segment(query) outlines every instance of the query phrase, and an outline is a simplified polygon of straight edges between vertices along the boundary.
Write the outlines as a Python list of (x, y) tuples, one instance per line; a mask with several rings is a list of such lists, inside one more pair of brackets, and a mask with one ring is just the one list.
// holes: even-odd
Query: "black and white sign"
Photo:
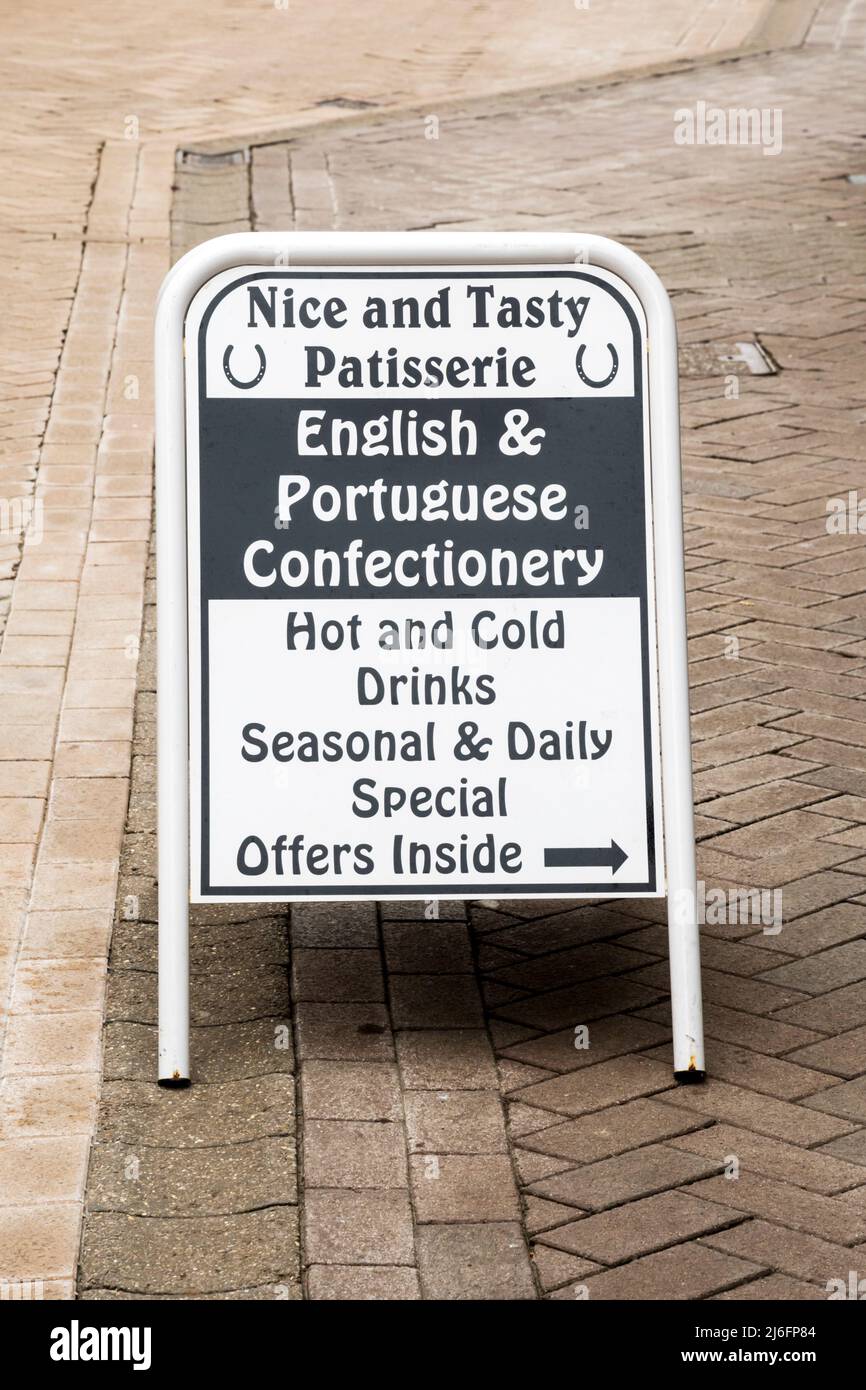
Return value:
[(185, 319), (190, 683), (191, 870), (193, 899), (344, 897), (659, 896), (665, 892), (662, 847), (645, 321), (637, 296), (618, 276), (597, 268), (302, 269), (249, 267), (218, 274), (198, 292)]

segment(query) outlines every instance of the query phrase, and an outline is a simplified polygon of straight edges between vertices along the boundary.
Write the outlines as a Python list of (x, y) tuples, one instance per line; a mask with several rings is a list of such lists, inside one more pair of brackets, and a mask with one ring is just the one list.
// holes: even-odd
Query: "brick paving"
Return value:
[[(270, 906), (196, 909), (198, 960), (193, 987), (197, 1084), (189, 1093), (160, 1093), (147, 1083), (153, 1052), (153, 925), (119, 923), (112, 948), (104, 1091), (89, 1184), (79, 1296), (300, 1297), (316, 1299), (811, 1299), (866, 1262), (866, 796), (864, 552), (860, 536), (828, 534), (826, 503), (860, 484), (863, 348), (862, 188), (846, 177), (864, 170), (856, 136), (856, 49), (866, 37), (866, 7), (828, 6), (804, 50), (604, 90), (453, 108), (436, 142), (425, 140), (419, 114), (253, 147), (247, 163), (218, 167), (192, 161), (180, 168), (172, 236), (177, 249), (234, 225), (244, 205), (251, 226), (577, 226), (618, 237), (646, 255), (673, 291), (681, 335), (691, 665), (699, 857), (708, 906), (703, 943), (709, 1083), (680, 1089), (671, 1081), (664, 903), (440, 903), (435, 921), (418, 904)], [(702, 99), (720, 106), (779, 106), (784, 112), (784, 154), (767, 159), (756, 149), (673, 146), (673, 111)], [(152, 750), (143, 744), (124, 856), (134, 877), (120, 886), (152, 905)], [(711, 912), (713, 890), (781, 890), (782, 930), (751, 916)], [(290, 1023), (297, 1059), (299, 1221), (290, 1133), (292, 1053), (273, 1044)], [(757, 339), (777, 371), (758, 377), (727, 357)], [(158, 1148), (161, 1158), (133, 1184), (119, 1180), (122, 1162)], [(251, 1218), (266, 1211), (254, 1257), (242, 1264)], [(179, 1271), (176, 1245), (192, 1236), (191, 1257)], [(566, 156), (561, 131), (579, 133)]]
[[(170, 212), (177, 145), (291, 121), (298, 128), (342, 120), (350, 111), (448, 99), (569, 79), (577, 69), (588, 84), (622, 71), (798, 43), (816, 0), (781, 7), (767, 0), (675, 0), (633, 25), (638, 0), (617, 0), (589, 11), (554, 6), (542, 27), (518, 0), (463, 5), (462, 0), (405, 0), (398, 11), (374, 12), (333, 0), (326, 25), (315, 8), (230, 0), (191, 0), (181, 8), (119, 0), (110, 11), (72, 0), (48, 20), (40, 7), (8, 7), (0, 20), (5, 139), (0, 154), (0, 278), (4, 307), (0, 332), (0, 1048), (0, 1293), (37, 1289), (47, 1297), (72, 1297), (85, 1173), (101, 1077), (100, 1039), (106, 966), (130, 781), (149, 776), (150, 731), (140, 706), (133, 759), (132, 731), (151, 506), (152, 444), (151, 330), (154, 296), (170, 261)], [(305, 204), (296, 164), (297, 213), (319, 218), (315, 174)], [(248, 1058), (256, 1048), (256, 1030), (242, 1025), (236, 1042)], [(248, 203), (232, 206), (224, 188), (220, 218), (230, 214), (243, 226)], [(199, 1065), (219, 1071), (202, 1039)], [(196, 241), (209, 234), (207, 215), (196, 228)]]
[[(518, 76), (507, 44), (478, 71), (430, 36), (429, 77), (394, 88), (386, 44), (362, 79), (335, 49), (341, 89), (375, 101), (436, 96), (440, 138), (424, 138), (430, 108), (277, 138), (287, 87), (259, 55), (223, 93), (210, 64), (186, 66), (175, 90), (162, 50), (148, 95), (107, 82), (77, 103), (74, 129), (39, 201), (3, 200), (14, 252), (0, 270), (15, 275), (28, 238), (40, 237), (28, 317), (9, 316), (14, 342), (4, 492), (43, 500), (45, 540), (4, 549), (11, 612), (0, 661), (4, 709), (3, 932), (14, 993), (5, 1044), (0, 1151), (0, 1279), (42, 1278), (46, 1297), (71, 1296), (85, 1171), (94, 1123), (77, 1285), (78, 1298), (812, 1298), (866, 1262), (866, 926), (863, 547), (858, 535), (828, 535), (825, 504), (860, 485), (863, 353), (862, 184), (856, 84), (866, 6), (834, 0), (822, 6), (803, 49), (589, 91), (566, 88), (460, 106), (482, 70), (487, 87), (557, 80), (532, 61), (572, 51), (549, 36)], [(152, 596), (147, 570), (150, 505), (149, 321), (154, 289), (168, 262), (169, 198), (177, 142), (196, 145), (207, 132), (250, 160), (221, 167), (193, 155), (177, 169), (171, 234), (174, 251), (233, 227), (574, 227), (616, 236), (649, 258), (673, 292), (681, 331), (693, 715), (700, 875), (710, 889), (782, 889), (783, 931), (709, 914), (703, 941), (710, 1083), (703, 1089), (672, 1086), (662, 904), (439, 904), (439, 921), (419, 920), (417, 905), (197, 908), (193, 933), (194, 1088), (167, 1094), (153, 1086), (155, 899)], [(698, 102), (783, 109), (784, 153), (673, 144), (674, 111)], [(622, 67), (735, 47), (756, 30), (747, 5), (695, 19), (618, 60)], [(780, 41), (800, 41), (814, 5), (764, 6), (759, 47), (774, 47), (780, 14), (796, 21)], [(301, 109), (323, 93), (321, 64), (308, 63), (293, 97), (302, 122), (340, 114), (341, 105)], [(730, 356), (756, 335), (779, 372), (760, 378)], [(76, 70), (56, 35), (41, 39), (62, 84), (75, 92)], [(46, 104), (19, 88), (16, 117), (32, 143)], [(113, 131), (127, 109), (145, 116), (145, 139), (128, 143)], [(9, 180), (46, 154), (23, 141)], [(112, 939), (100, 1068), (100, 1034), (108, 936)]]

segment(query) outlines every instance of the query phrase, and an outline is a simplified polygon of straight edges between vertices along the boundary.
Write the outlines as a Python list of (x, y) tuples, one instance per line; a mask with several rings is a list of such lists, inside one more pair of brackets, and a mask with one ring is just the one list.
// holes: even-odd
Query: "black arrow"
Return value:
[(609, 848), (600, 847), (594, 848), (545, 848), (544, 853), (544, 865), (549, 868), (580, 867), (598, 867), (609, 866), (614, 875), (626, 860), (628, 856), (612, 838)]

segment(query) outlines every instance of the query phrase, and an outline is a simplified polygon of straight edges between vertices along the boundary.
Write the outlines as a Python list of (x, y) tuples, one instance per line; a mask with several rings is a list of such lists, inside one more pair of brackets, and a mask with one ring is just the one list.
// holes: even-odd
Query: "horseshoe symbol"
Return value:
[(234, 349), (232, 344), (226, 347), (223, 357), (223, 368), (228, 381), (234, 386), (245, 391), (257, 385), (263, 378), (266, 368), (266, 358), (262, 349), (258, 344), (254, 344), (259, 363), (259, 368), (255, 377), (248, 381), (241, 381), (233, 375), (230, 366), (230, 358)]
[(595, 389), (600, 389), (611, 383), (617, 374), (619, 362), (617, 351), (612, 344), (608, 342), (607, 346), (611, 359), (611, 369), (608, 375), (602, 380), (595, 380), (589, 377), (585, 372), (582, 364), (585, 351), (585, 345), (581, 345), (577, 350), (575, 362), (577, 372), (582, 382)]

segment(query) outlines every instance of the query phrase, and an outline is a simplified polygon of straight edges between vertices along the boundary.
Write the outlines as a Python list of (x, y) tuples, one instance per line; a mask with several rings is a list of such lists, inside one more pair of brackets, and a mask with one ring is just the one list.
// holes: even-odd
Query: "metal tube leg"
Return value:
[[(165, 610), (159, 619), (158, 652), (158, 811), (159, 833), (158, 894), (159, 1083), (166, 1086), (189, 1085), (189, 881), (187, 753), (187, 730), (184, 658), (179, 661), (174, 630), (179, 618)], [(166, 599), (170, 608), (176, 609), (181, 606)]]
[(688, 1084), (704, 1081), (705, 1075), (699, 937), (699, 926), (697, 920), (695, 887), (675, 887), (672, 881), (669, 886), (668, 913), (669, 947), (674, 1064), (674, 1074), (677, 1081)]
[(671, 304), (661, 284), (651, 276), (644, 304), (651, 324), (649, 368), (651, 398), (655, 401), (653, 444), (653, 512), (655, 543), (661, 740), (671, 988), (675, 1079), (681, 1082), (699, 1082), (705, 1079), (690, 731), (690, 716), (683, 545), (676, 330)]
[(158, 914), (159, 1044), (158, 1079), (163, 1086), (189, 1085), (189, 872), (188, 679), (186, 586), (186, 487), (184, 462), (182, 330), (179, 322), (173, 326), (170, 302), (162, 296), (157, 316), (156, 436), (157, 567)]
[(166, 872), (166, 867), (161, 863), (159, 886), (158, 965), (159, 987), (159, 1083), (164, 1086), (182, 1087), (189, 1084), (190, 1071), (189, 1056), (189, 974), (188, 905), (185, 881), (179, 893), (177, 876)]
[[(189, 1085), (189, 845), (187, 673), (185, 605), (178, 595), (184, 592), (183, 552), (177, 553), (183, 538), (175, 533), (183, 526), (183, 511), (169, 521), (166, 508), (159, 513), (159, 525), (164, 527), (158, 546), (158, 687), (158, 967), (159, 993), (159, 1084), (171, 1086)], [(181, 586), (171, 592), (172, 582)]]

